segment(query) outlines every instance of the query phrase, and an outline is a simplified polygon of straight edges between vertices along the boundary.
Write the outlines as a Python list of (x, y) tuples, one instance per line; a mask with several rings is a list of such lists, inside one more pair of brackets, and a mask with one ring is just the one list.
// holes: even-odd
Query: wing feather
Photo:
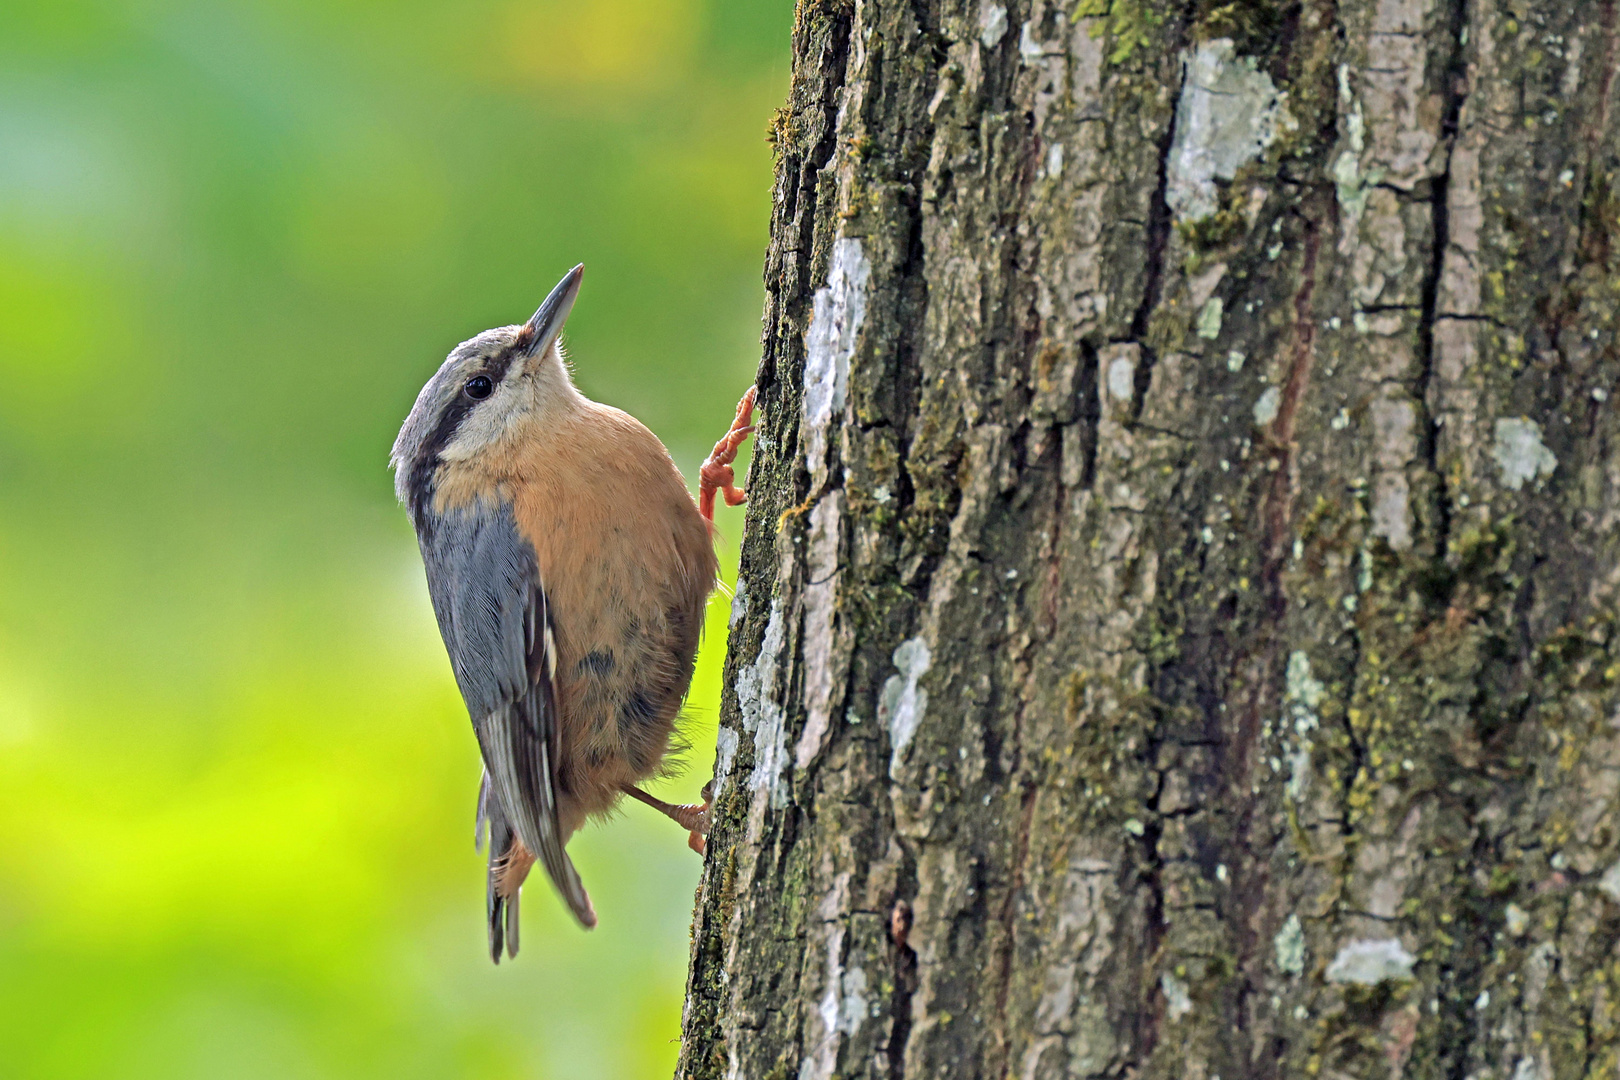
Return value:
[(533, 551), (518, 529), (509, 503), (476, 507), (441, 515), (425, 510), (418, 522), (418, 534), (436, 616), (480, 746), (492, 798), (517, 839), (543, 866), (580, 923), (590, 928), (596, 921), (589, 898), (565, 849), (558, 818), (555, 783), (560, 743), (553, 678), (555, 659), (549, 609)]

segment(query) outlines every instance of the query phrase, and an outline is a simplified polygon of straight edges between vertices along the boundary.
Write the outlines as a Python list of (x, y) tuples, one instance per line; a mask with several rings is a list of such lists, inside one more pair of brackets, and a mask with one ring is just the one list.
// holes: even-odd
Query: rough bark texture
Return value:
[(717, 819), (699, 895), (680, 1076), (696, 1078), (956, 1077), (1613, 1077), (1620, 1065), (1620, 732), (1617, 728), (1620, 455), (1614, 335), (1620, 312), (1614, 1), (1416, 0), (1063, 0), (801, 0), (791, 97), (773, 129), (779, 153), (760, 383), (762, 411), (721, 735)]

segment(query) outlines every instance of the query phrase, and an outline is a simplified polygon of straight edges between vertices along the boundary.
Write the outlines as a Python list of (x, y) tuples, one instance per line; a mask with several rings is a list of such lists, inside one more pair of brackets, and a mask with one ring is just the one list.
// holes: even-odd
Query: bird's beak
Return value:
[(575, 267), (556, 285), (524, 327), (524, 336), (529, 338), (527, 355), (531, 357), (543, 355), (555, 341), (568, 317), (578, 294), (584, 270), (583, 263)]

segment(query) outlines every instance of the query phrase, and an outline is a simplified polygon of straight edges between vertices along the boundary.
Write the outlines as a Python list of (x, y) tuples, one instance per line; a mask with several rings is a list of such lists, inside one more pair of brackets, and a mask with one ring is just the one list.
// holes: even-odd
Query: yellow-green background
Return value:
[[(538, 879), (525, 893), (522, 955), (496, 969), (484, 953), (482, 862), (471, 847), (477, 752), (433, 624), (413, 538), (392, 494), (385, 453), (418, 388), (454, 343), (488, 326), (520, 321), (574, 261), (589, 268), (568, 337), (585, 392), (631, 410), (663, 437), (690, 478), (755, 364), (771, 172), (763, 131), (786, 86), (790, 0), (5, 0), (0, 3), (0, 1078), (667, 1077), (674, 1062), (696, 860), (678, 829), (635, 804), (570, 845), (602, 919), (596, 932), (578, 931)], [(725, 607), (717, 598), (693, 699), (698, 751), (673, 793), (689, 799), (709, 773)], [(728, 511), (721, 532), (734, 541), (741, 512)]]

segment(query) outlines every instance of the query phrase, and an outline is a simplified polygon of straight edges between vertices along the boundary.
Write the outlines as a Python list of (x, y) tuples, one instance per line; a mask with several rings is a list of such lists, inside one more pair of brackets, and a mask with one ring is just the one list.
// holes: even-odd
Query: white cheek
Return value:
[(455, 438), (442, 450), (441, 457), (448, 461), (466, 460), (504, 439), (515, 427), (528, 406), (527, 395), (522, 391), (523, 379), (509, 379), (502, 382), (491, 397), (480, 403), (470, 412), (460, 427)]

